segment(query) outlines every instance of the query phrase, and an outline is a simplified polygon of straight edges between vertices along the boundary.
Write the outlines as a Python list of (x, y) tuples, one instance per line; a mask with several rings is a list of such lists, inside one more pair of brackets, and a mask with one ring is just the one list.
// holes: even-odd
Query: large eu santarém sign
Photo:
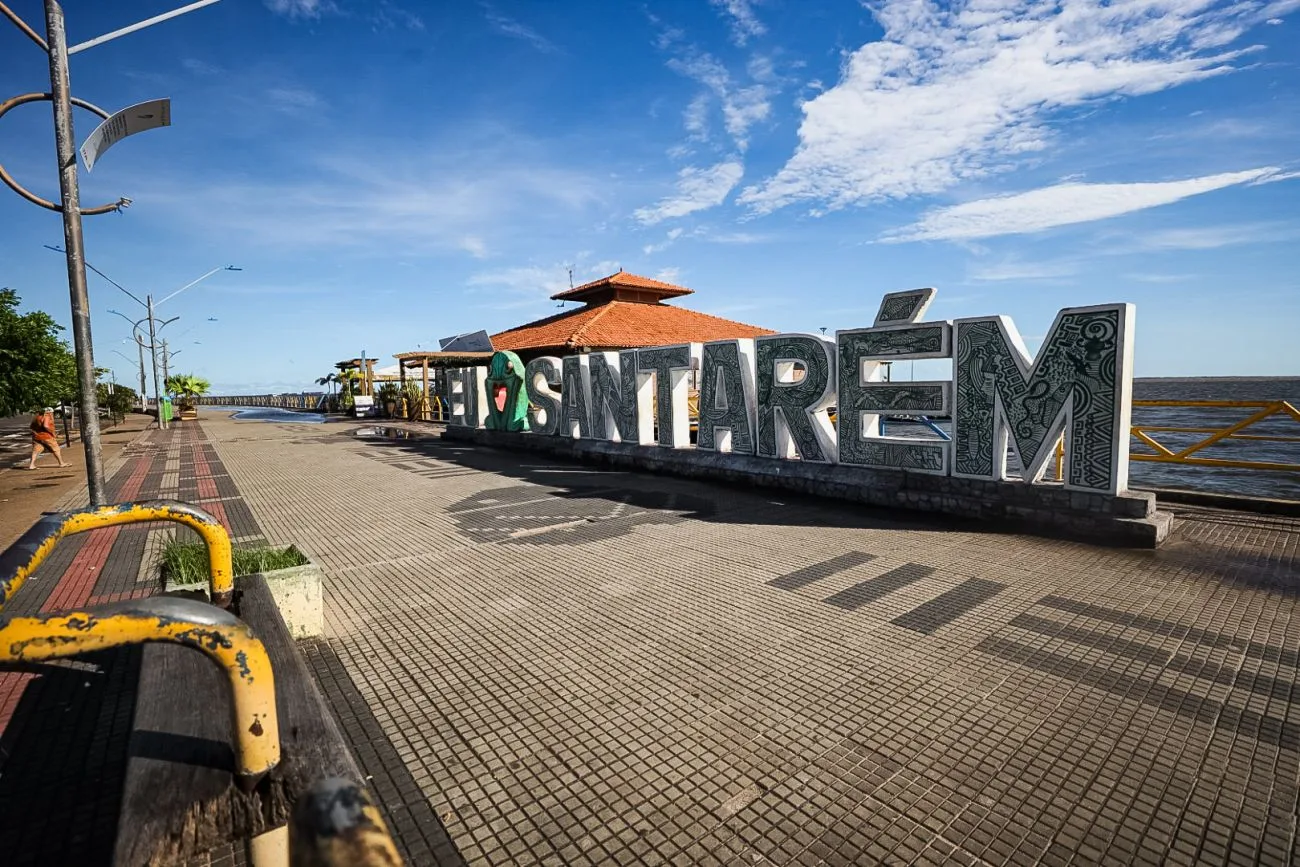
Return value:
[[(523, 370), (513, 353), (497, 353), (490, 368), (451, 370), (448, 377), (453, 424), (530, 430), (535, 434), (595, 439), (657, 447), (686, 448), (979, 479), (1006, 480), (1008, 445), (1019, 456), (1023, 481), (1038, 483), (1053, 460), (1058, 439), (1065, 437), (1064, 484), (1070, 488), (1116, 494), (1127, 489), (1131, 404), (1134, 307), (1128, 303), (1062, 309), (1032, 360), (1013, 322), (1005, 315), (929, 322), (921, 321), (934, 296), (933, 288), (885, 295), (873, 327), (837, 331), (834, 339), (800, 333), (534, 359)], [(882, 435), (881, 418), (929, 415), (952, 417), (951, 441)], [(884, 362), (952, 358), (952, 381), (882, 382)], [(690, 373), (699, 370), (697, 445), (691, 446), (687, 403)]]

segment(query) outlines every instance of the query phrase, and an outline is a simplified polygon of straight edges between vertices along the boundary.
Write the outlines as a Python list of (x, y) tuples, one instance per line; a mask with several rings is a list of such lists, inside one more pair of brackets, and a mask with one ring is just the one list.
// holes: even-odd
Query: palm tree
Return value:
[(210, 391), (211, 385), (209, 381), (194, 374), (177, 374), (167, 377), (164, 386), (168, 393), (179, 396), (178, 409), (182, 418), (188, 415), (195, 415), (194, 399)]
[(330, 373), (323, 377), (321, 377), (316, 380), (316, 384), (324, 386), (328, 384), (331, 388), (331, 397), (334, 393), (334, 386), (339, 380), (338, 374)]

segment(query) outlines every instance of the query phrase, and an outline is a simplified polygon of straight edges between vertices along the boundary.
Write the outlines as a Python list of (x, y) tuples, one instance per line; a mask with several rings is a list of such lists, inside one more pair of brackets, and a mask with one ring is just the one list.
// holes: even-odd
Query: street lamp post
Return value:
[[(147, 310), (147, 317), (133, 324), (133, 328), (138, 328), (140, 322), (149, 321), (150, 346), (153, 362), (155, 399), (161, 397), (157, 372), (157, 358), (158, 342), (155, 332), (179, 317), (175, 317), (165, 321), (155, 329), (155, 308), (221, 271), (242, 271), (243, 269), (232, 265), (222, 266), (213, 269), (155, 303), (151, 294), (146, 295), (146, 300), (142, 301), (132, 293), (91, 264), (86, 262), (86, 266), (120, 290)], [(158, 409), (159, 428), (164, 429), (168, 426), (162, 419), (161, 406), (159, 402)], [(61, 248), (45, 245), (49, 249), (58, 252), (63, 252)], [(135, 339), (143, 345), (142, 338), (137, 334)], [(111, 310), (121, 316), (129, 321), (129, 317)]]
[[(204, 0), (68, 48), (63, 10), (57, 0), (44, 0), (45, 39), (0, 1), (0, 12), (47, 55), (50, 83), (49, 94), (25, 94), (0, 103), (0, 115), (20, 104), (48, 100), (52, 105), (60, 194), (60, 203), (49, 202), (22, 187), (7, 172), (0, 168), (0, 180), (30, 202), (61, 213), (65, 239), (74, 347), (80, 390), (79, 406), (82, 418), (82, 438), (86, 461), (87, 484), (90, 506), (106, 505), (106, 488), (103, 467), (84, 250), (82, 216), (118, 211), (130, 202), (124, 198), (110, 205), (83, 209), (80, 204), (72, 108), (74, 104), (89, 109), (108, 121), (108, 113), (71, 95), (69, 55), (218, 1)], [(105, 134), (93, 147), (98, 154), (116, 141), (141, 129), (127, 129), (124, 123), (121, 130)], [(153, 128), (164, 124), (154, 123), (141, 128)], [(88, 168), (95, 157), (86, 156)]]

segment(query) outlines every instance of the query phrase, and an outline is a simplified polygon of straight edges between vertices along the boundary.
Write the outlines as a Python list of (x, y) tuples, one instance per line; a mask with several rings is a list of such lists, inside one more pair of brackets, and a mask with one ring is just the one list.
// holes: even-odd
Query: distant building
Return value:
[(552, 300), (580, 302), (581, 306), (491, 336), (493, 349), (515, 351), (524, 362), (540, 356), (561, 356), (590, 351), (614, 351), (623, 349), (771, 335), (776, 331), (664, 304), (665, 299), (694, 294), (691, 289), (621, 271), (614, 274), (553, 295)]

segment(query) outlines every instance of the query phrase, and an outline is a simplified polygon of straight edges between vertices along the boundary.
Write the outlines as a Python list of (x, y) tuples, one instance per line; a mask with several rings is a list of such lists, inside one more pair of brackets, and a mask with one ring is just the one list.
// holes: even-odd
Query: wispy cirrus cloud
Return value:
[[(748, 147), (750, 127), (767, 119), (771, 112), (771, 91), (767, 84), (757, 83), (745, 86), (737, 85), (724, 65), (710, 54), (691, 48), (684, 48), (666, 62), (670, 69), (703, 85), (718, 102), (722, 114), (724, 127), (737, 149), (743, 152)], [(684, 124), (693, 135), (699, 132), (704, 112), (709, 106), (707, 100), (702, 104), (698, 95), (688, 107), (684, 119)]]
[(1063, 110), (1113, 99), (1143, 95), (1233, 72), (1248, 48), (1228, 47), (1251, 27), (1297, 8), (1298, 0), (1243, 0), (1213, 6), (1203, 0), (1148, 0), (1139, 4), (1082, 0), (1062, 5), (1051, 0), (1019, 0), (997, 5), (968, 0), (948, 7), (932, 0), (885, 0), (872, 11), (884, 31), (883, 39), (862, 46), (849, 57), (838, 84), (804, 103), (797, 151), (773, 177), (745, 189), (739, 199), (761, 215), (800, 202), (812, 204), (815, 213), (887, 199), (939, 193), (963, 181), (1009, 170), (1048, 148), (1053, 138), (1050, 124)]
[(491, 6), (484, 4), (485, 15), (489, 24), (500, 34), (527, 42), (540, 52), (550, 54), (557, 54), (562, 53), (562, 49), (555, 43), (532, 28), (515, 19), (501, 13)]
[(1175, 181), (1149, 183), (1064, 183), (1026, 192), (978, 200), (932, 210), (915, 223), (884, 234), (880, 240), (891, 243), (925, 240), (966, 240), (1036, 232), (1056, 227), (1100, 220), (1171, 203), (1199, 194), (1265, 179), (1278, 173), (1278, 169), (1267, 167)]
[(732, 41), (739, 46), (745, 46), (750, 38), (761, 36), (766, 32), (766, 28), (754, 13), (751, 0), (710, 0), (711, 5), (721, 10), (727, 17), (731, 32)]
[(330, 0), (265, 0), (266, 7), (275, 13), (293, 19), (313, 19), (318, 18), (327, 13), (337, 11), (336, 5)]
[(969, 273), (969, 279), (983, 282), (1004, 281), (1008, 282), (1058, 280), (1076, 275), (1079, 270), (1079, 262), (1071, 260), (1045, 261), (1035, 262), (1009, 258), (998, 262), (981, 264), (971, 269)]
[(264, 176), (207, 178), (157, 176), (136, 188), (136, 211), (174, 231), (192, 231), (225, 242), (302, 252), (320, 250), (374, 256), (400, 251), (409, 257), (456, 251), (480, 258), (487, 256), (493, 238), (535, 223), (540, 212), (549, 220), (575, 217), (601, 200), (603, 186), (597, 178), (512, 148), (451, 148), (435, 159), (395, 151), (375, 142), (355, 142), (326, 154), (305, 157)]
[(1264, 244), (1300, 240), (1300, 225), (1276, 221), (1164, 229), (1143, 234), (1133, 239), (1133, 245), (1142, 250), (1153, 251), (1207, 250), (1249, 244)]
[(466, 284), (471, 287), (493, 287), (507, 290), (515, 299), (504, 302), (506, 307), (528, 306), (570, 288), (569, 268), (573, 269), (573, 283), (579, 284), (617, 272), (619, 264), (611, 260), (593, 260), (589, 252), (578, 252), (571, 263), (533, 264), (493, 269), (475, 273), (467, 279)]
[(686, 167), (680, 171), (675, 192), (652, 206), (638, 209), (634, 213), (635, 218), (645, 225), (653, 225), (667, 219), (679, 217), (717, 206), (722, 203), (739, 182), (744, 173), (743, 164), (736, 158), (729, 158), (708, 168)]

